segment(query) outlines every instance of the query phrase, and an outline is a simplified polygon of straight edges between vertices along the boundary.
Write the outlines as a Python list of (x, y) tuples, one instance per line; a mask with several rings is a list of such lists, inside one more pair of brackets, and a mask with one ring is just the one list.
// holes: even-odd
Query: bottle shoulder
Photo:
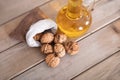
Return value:
[(67, 6), (65, 6), (58, 12), (57, 19), (56, 17), (57, 21), (61, 21), (59, 22), (64, 21), (71, 23), (75, 23), (79, 24), (77, 23), (85, 25), (88, 24), (86, 25), (91, 25), (92, 21), (92, 17), (90, 12), (88, 11), (87, 10), (84, 6), (81, 8), (82, 10), (80, 14), (80, 17), (75, 19), (73, 19), (67, 16), (66, 14), (67, 10)]
[(62, 7), (58, 13), (57, 17), (63, 17), (63, 16), (70, 19), (76, 21), (77, 20), (84, 19), (82, 18), (89, 20), (93, 17), (91, 17), (91, 12), (88, 11), (86, 7), (82, 6), (81, 8), (81, 12), (78, 14), (81, 16), (75, 19), (73, 19), (67, 16), (66, 13), (68, 8), (66, 7), (68, 6), (64, 6), (63, 9)]

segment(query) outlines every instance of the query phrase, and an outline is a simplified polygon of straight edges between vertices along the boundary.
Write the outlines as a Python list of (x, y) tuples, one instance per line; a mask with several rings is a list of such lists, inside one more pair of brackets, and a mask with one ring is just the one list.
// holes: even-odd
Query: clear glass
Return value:
[(96, 0), (83, 0), (83, 5), (90, 11), (92, 11), (94, 9), (95, 1)]

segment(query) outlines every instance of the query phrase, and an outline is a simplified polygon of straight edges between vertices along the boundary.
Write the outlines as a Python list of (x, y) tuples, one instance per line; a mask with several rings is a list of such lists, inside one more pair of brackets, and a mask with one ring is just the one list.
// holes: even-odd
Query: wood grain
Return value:
[(0, 24), (2, 24), (20, 15), (31, 10), (32, 9), (38, 6), (45, 4), (45, 3), (51, 1), (49, 0), (0, 0)]
[(80, 48), (79, 54), (78, 54), (75, 56), (68, 56), (68, 55), (61, 59), (61, 61), (60, 65), (56, 68), (54, 69), (47, 67), (46, 63), (44, 62), (40, 64), (39, 64), (31, 69), (27, 71), (13, 79), (14, 80), (59, 80), (68, 80), (82, 72), (99, 62), (107, 57), (112, 55), (115, 52), (119, 50), (118, 46), (120, 46), (120, 38), (119, 34), (118, 34), (111, 28), (113, 27), (112, 25), (108, 25), (107, 27), (95, 33), (84, 39), (79, 42)]
[(24, 69), (28, 68), (32, 65), (34, 65), (38, 62), (40, 61), (41, 62), (44, 57), (44, 56), (40, 54), (40, 49), (38, 48), (30, 48), (24, 43), (20, 44), (16, 45), (18, 46), (13, 47), (10, 49), (6, 51), (2, 54), (0, 54), (0, 80), (6, 80), (15, 74), (23, 70)]
[(91, 69), (79, 76), (72, 80), (90, 80), (88, 79), (95, 80), (120, 80), (120, 50), (119, 52), (115, 54), (103, 62), (97, 65)]
[[(44, 60), (44, 57), (40, 57), (36, 58), (33, 56), (38, 56), (38, 55), (42, 56), (39, 53), (39, 48), (36, 53), (34, 49), (33, 52), (29, 51), (29, 49), (31, 49), (32, 48), (28, 48), (25, 44), (26, 43), (22, 43), (18, 45), (17, 46), (16, 48), (16, 46), (15, 46), (12, 48), (6, 51), (1, 53), (0, 56), (3, 55), (5, 56), (0, 58), (1, 62), (3, 63), (0, 64), (4, 64), (1, 70), (1, 75), (0, 75), (3, 80), (8, 78), (12, 76), (14, 77), (15, 76), (23, 72), (39, 63)], [(105, 4), (97, 5), (102, 8), (95, 9), (96, 10), (101, 12), (102, 9), (102, 13), (104, 9), (104, 7), (105, 7), (110, 10), (109, 7), (111, 6), (115, 6), (113, 7), (117, 9), (112, 11), (114, 12), (112, 13), (113, 14), (109, 13), (107, 14), (109, 15), (105, 15), (103, 19), (103, 17), (99, 17), (100, 19), (99, 18), (99, 23), (100, 24), (96, 23), (92, 26), (94, 26), (94, 29), (93, 29), (87, 33), (90, 33), (91, 35), (91, 31), (93, 34), (93, 30), (95, 33), (98, 28), (99, 29), (107, 24), (111, 23), (110, 22), (115, 20), (120, 17), (118, 5), (116, 5), (116, 4), (118, 0), (114, 0), (114, 1), (112, 0), (112, 5), (110, 1), (110, 5), (108, 0), (106, 3), (108, 4), (109, 4), (109, 5), (102, 7), (103, 5), (107, 5)], [(2, 36), (1, 34), (6, 34), (5, 36), (0, 38), (0, 40), (2, 40), (5, 42), (1, 44), (6, 44), (5, 45), (5, 46), (3, 45), (1, 50), (1, 51), (5, 50), (11, 46), (15, 45), (18, 42), (19, 44), (19, 41), (13, 40), (7, 36), (10, 34), (7, 32), (11, 32), (18, 24), (20, 20), (21, 21), (23, 17), (22, 16), (21, 18), (14, 20), (2, 26), (5, 26), (0, 29), (0, 30), (4, 32), (0, 33), (1, 37)], [(52, 1), (52, 2), (41, 7), (42, 11), (43, 9), (45, 13), (49, 14), (49, 15), (53, 20), (55, 16), (54, 14), (56, 14), (58, 7), (54, 7), (54, 5), (55, 5), (59, 2), (63, 2), (60, 0), (56, 0)], [(11, 52), (16, 52), (12, 54), (10, 58), (8, 57), (9, 58), (4, 57), (6, 56)], [(30, 58), (25, 58), (27, 57), (21, 54), (21, 53), (25, 54), (26, 52), (29, 53), (27, 56), (28, 57)], [(22, 65), (18, 67), (20, 68), (15, 67), (17, 66), (14, 67), (15, 64), (16, 66), (18, 62)], [(31, 60), (34, 62), (29, 62), (29, 64), (23, 63), (26, 61), (28, 61)], [(13, 24), (13, 28), (11, 31), (10, 29), (12, 23)], [(99, 14), (100, 15), (104, 15), (106, 12)], [(24, 52), (24, 48), (28, 50), (28, 51), (29, 52), (25, 51)], [(17, 57), (21, 56), (19, 60), (18, 61)], [(102, 0), (103, 4), (106, 0)], [(98, 14), (94, 14), (96, 15), (93, 15), (93, 17), (98, 15)], [(19, 49), (17, 47), (18, 47), (19, 47), (20, 51), (15, 51)], [(15, 61), (11, 60), (14, 58), (15, 58)], [(5, 38), (8, 41), (4, 41)], [(50, 4), (55, 4), (51, 6)], [(52, 9), (48, 12), (50, 8)], [(55, 8), (53, 10), (52, 7), (53, 7)], [(2, 61), (3, 59), (5, 61), (3, 62)], [(63, 4), (59, 5), (59, 6), (63, 6), (61, 5)], [(4, 73), (8, 73), (7, 75)], [(12, 41), (11, 42), (11, 43), (8, 42)], [(112, 54), (112, 52), (109, 53)], [(3, 67), (6, 66), (6, 68)], [(95, 10), (94, 13), (96, 12)], [(114, 51), (113, 48), (112, 50)], [(106, 55), (108, 54), (107, 52)], [(97, 9), (101, 9), (99, 10)], [(97, 20), (95, 21), (97, 22)], [(95, 28), (96, 30), (94, 30)], [(56, 1), (56, 4), (55, 3)], [(5, 27), (7, 28), (4, 28)], [(6, 31), (7, 30), (9, 31)], [(22, 45), (23, 44), (25, 45)], [(34, 53), (36, 54), (33, 54)], [(69, 61), (69, 58), (68, 59)]]
[[(17, 26), (21, 21), (27, 14), (23, 15), (18, 18), (15, 19), (15, 20), (13, 20), (10, 22), (4, 25), (0, 26), (0, 35), (1, 37), (0, 37), (0, 45), (2, 45), (2, 46), (0, 46), (0, 52), (2, 52), (5, 51), (7, 49), (13, 46), (13, 45), (18, 44), (21, 41), (15, 40), (9, 37), (9, 35)], [(0, 54), (1, 54), (1, 53)]]

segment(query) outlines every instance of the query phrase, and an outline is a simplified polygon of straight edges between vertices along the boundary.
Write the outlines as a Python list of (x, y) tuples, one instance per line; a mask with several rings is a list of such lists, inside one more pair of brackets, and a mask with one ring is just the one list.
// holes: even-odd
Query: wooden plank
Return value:
[(53, 69), (48, 67), (45, 62), (39, 64), (31, 69), (16, 77), (12, 80), (47, 80), (45, 79), (50, 80), (68, 80), (82, 72), (99, 62), (106, 58), (107, 57), (111, 55), (115, 52), (119, 50), (118, 46), (120, 46), (120, 34), (116, 33), (113, 29), (114, 26), (110, 25), (108, 25), (108, 26), (101, 30), (95, 33), (84, 39), (79, 42), (80, 48), (79, 54), (78, 54), (75, 56), (70, 56), (68, 55), (61, 59), (61, 63), (60, 64), (57, 68)]
[[(26, 45), (23, 46), (19, 46), (22, 44), (24, 43), (19, 44), (18, 46), (21, 50), (17, 52), (16, 50), (16, 55), (14, 52), (11, 56), (11, 57), (6, 59), (5, 55), (6, 56), (9, 54), (3, 54), (7, 52), (6, 51), (1, 53), (0, 56), (3, 55), (5, 56), (0, 60), (5, 59), (7, 60), (3, 60), (5, 61), (1, 63), (5, 65), (4, 66), (8, 67), (9, 68), (0, 69), (1, 71), (1, 75), (0, 75), (2, 79), (7, 78), (5, 77), (9, 78), (11, 76), (19, 74), (34, 66), (44, 60), (44, 57), (38, 58), (33, 57), (39, 55), (39, 50), (37, 53), (35, 52), (30, 52), (32, 51), (27, 52), (27, 53), (31, 53), (27, 56), (31, 58), (26, 59), (25, 56), (21, 54), (24, 49), (25, 48), (24, 46), (26, 46), (27, 50), (28, 49), (28, 50), (32, 48), (30, 48), (29, 49)], [(9, 30), (9, 26), (10, 28), (11, 24), (15, 24), (13, 26), (15, 27), (15, 29), (18, 23), (16, 24), (15, 25), (17, 18), (15, 21), (4, 25), (2, 26), (7, 27), (6, 29), (2, 28), (1, 32), (3, 30), (6, 34), (4, 37), (0, 38), (0, 40), (8, 39), (9, 38), (9, 40), (7, 42), (5, 42), (3, 43), (7, 45), (2, 49), (4, 50), (9, 47), (12, 46), (12, 45), (13, 43), (13, 46), (15, 41), (15, 44), (18, 42), (11, 39), (9, 37), (8, 35), (10, 34), (6, 32), (9, 32), (5, 30)], [(117, 14), (119, 13), (119, 8), (117, 6), (119, 5), (115, 5), (115, 2), (114, 5), (115, 6), (116, 6), (117, 11), (118, 9), (117, 13), (116, 10), (114, 14), (114, 11), (113, 14), (109, 15), (109, 14), (105, 16), (106, 18), (100, 20), (101, 22), (99, 22), (99, 25), (95, 24), (93, 24), (98, 26), (94, 26), (98, 28), (99, 27), (103, 27), (104, 25), (110, 23), (108, 22), (114, 20), (118, 18), (120, 14)], [(49, 6), (49, 8), (53, 7), (55, 6), (53, 6), (46, 5), (48, 4), (44, 5), (44, 7), (40, 7), (45, 11), (50, 10), (48, 9), (47, 10), (48, 6)], [(34, 63), (26, 64), (23, 62), (28, 61), (30, 60), (30, 59), (34, 61)], [(14, 56), (19, 57), (19, 56), (21, 55), (21, 57), (18, 61), (18, 59), (15, 59), (15, 62), (12, 62), (12, 59), (16, 57)], [(21, 67), (17, 69), (17, 67), (14, 67), (15, 64), (16, 66), (18, 62), (22, 65)], [(16, 47), (13, 47), (11, 51), (11, 48), (10, 51), (9, 49), (7, 53), (8, 53), (12, 51), (13, 53), (16, 49)], [(55, 10), (53, 9), (51, 9), (50, 15), (51, 13), (54, 14), (55, 12)], [(11, 42), (12, 44), (9, 44), (8, 44), (10, 39)], [(10, 73), (6, 75), (7, 74), (4, 74), (8, 72), (10, 72)], [(98, 6), (100, 6), (107, 5), (105, 4), (101, 5)], [(58, 1), (55, 0), (56, 2), (59, 1), (57, 2), (62, 1), (60, 0)], [(32, 55), (30, 54), (35, 53), (37, 54), (35, 54)], [(56, 15), (52, 15), (50, 16), (54, 16)], [(25, 50), (24, 53), (25, 54), (26, 52)], [(103, 22), (104, 19), (106, 20)], [(113, 5), (113, 4), (111, 5), (112, 7)], [(110, 6), (110, 5), (108, 6), (109, 8)], [(20, 21), (22, 19), (21, 17)], [(9, 60), (10, 62), (10, 63), (8, 62)], [(95, 16), (98, 14), (94, 15)], [(110, 18), (108, 18), (109, 17), (110, 15)], [(110, 19), (113, 18), (112, 20)], [(3, 77), (1, 76), (4, 75)], [(102, 13), (101, 15), (103, 15)], [(91, 33), (90, 31), (89, 33)], [(22, 47), (23, 47), (24, 47), (23, 49)], [(46, 10), (45, 8), (46, 7)], [(115, 15), (117, 16), (114, 16)], [(20, 55), (17, 55), (18, 54)], [(8, 64), (10, 65), (7, 65)], [(15, 68), (12, 68), (13, 67)], [(10, 69), (11, 68), (13, 69)]]
[(0, 75), (0, 80), (6, 80), (10, 77), (17, 73), (18, 72), (22, 71), (23, 69), (31, 67), (29, 66), (37, 63), (34, 62), (40, 62), (38, 61), (42, 62), (41, 61), (44, 56), (40, 54), (40, 49), (38, 48), (29, 48), (25, 43), (21, 43), (23, 44), (20, 44), (8, 50), (1, 54), (0, 55), (0, 72), (1, 70)]
[(49, 1), (51, 0), (0, 0), (0, 24), (2, 24), (20, 15), (26, 12), (27, 12), (32, 9), (36, 7), (44, 4)]
[[(103, 23), (108, 23), (108, 24), (114, 21), (114, 20), (119, 18), (120, 16), (120, 5), (119, 0), (111, 1), (113, 0), (102, 0), (97, 3), (96, 4), (95, 9), (92, 13), (93, 17), (93, 20), (92, 27), (88, 30), (91, 31), (94, 29), (94, 30), (99, 28), (96, 27), (98, 26), (102, 26), (106, 24)], [(118, 11), (117, 9), (118, 7)]]
[(84, 73), (72, 80), (91, 80), (89, 79), (94, 80), (120, 80), (120, 50), (119, 52), (109, 58), (103, 62), (97, 65), (91, 69)]
[(0, 52), (2, 52), (7, 49), (14, 45), (19, 43), (21, 41), (15, 40), (10, 38), (9, 35), (17, 26), (20, 22), (27, 14), (26, 14), (22, 16), (21, 16), (18, 18), (6, 24), (1, 26), (0, 29), (0, 37), (1, 35), (0, 40), (0, 45), (2, 45), (0, 48)]

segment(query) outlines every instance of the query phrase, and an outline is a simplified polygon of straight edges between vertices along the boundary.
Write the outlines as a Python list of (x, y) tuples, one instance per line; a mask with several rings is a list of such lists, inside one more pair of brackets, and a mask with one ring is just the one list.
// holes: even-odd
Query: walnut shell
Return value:
[(50, 32), (48, 32), (46, 33), (41, 36), (41, 41), (40, 39), (41, 43), (51, 43), (54, 39), (54, 34)]
[(51, 45), (49, 44), (43, 44), (41, 47), (41, 52), (44, 54), (48, 54), (53, 52), (53, 49)]
[(54, 40), (55, 43), (63, 43), (67, 40), (67, 36), (65, 34), (61, 33), (57, 34), (56, 33)]
[(73, 55), (77, 54), (79, 50), (79, 46), (77, 42), (69, 41), (71, 42), (67, 42), (65, 45), (65, 48), (68, 54)]
[(35, 39), (33, 40), (39, 41), (40, 41), (40, 40), (42, 33), (40, 33), (36, 34), (33, 38)]
[(54, 68), (58, 66), (60, 62), (60, 58), (55, 56), (55, 54), (51, 54), (47, 55), (47, 57), (45, 59), (46, 62), (48, 66), (52, 67), (53, 68)]
[(54, 45), (54, 51), (58, 57), (62, 57), (65, 56), (65, 52), (66, 54), (64, 46), (61, 44), (58, 43)]

